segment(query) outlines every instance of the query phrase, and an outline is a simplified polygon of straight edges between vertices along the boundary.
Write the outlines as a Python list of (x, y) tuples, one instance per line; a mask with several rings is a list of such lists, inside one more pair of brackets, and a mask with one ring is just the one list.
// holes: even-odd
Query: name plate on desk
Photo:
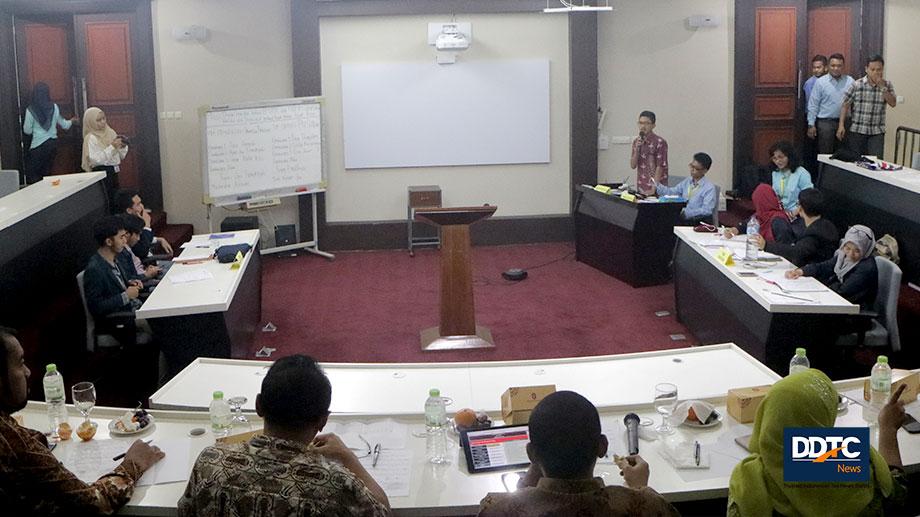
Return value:
[(629, 191), (625, 191), (620, 194), (620, 198), (626, 201), (630, 202), (634, 202), (636, 201), (636, 197), (635, 195), (628, 192)]
[(731, 250), (727, 248), (723, 247), (718, 250), (715, 257), (718, 261), (724, 265), (729, 266), (734, 265), (733, 254)]

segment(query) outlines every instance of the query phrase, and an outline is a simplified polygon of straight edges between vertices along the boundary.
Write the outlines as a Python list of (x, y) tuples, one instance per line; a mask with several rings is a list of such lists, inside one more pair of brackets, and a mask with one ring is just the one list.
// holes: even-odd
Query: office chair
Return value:
[(140, 339), (136, 329), (134, 312), (117, 312), (106, 316), (102, 329), (98, 328), (94, 317), (89, 310), (84, 289), (84, 270), (75, 276), (84, 310), (86, 325), (86, 350), (93, 353), (97, 348), (104, 349), (118, 348), (126, 344), (134, 344), (146, 339)]
[(897, 309), (902, 273), (899, 267), (889, 260), (883, 257), (875, 256), (878, 273), (878, 290), (874, 306), (872, 311), (862, 311), (859, 316), (871, 319), (871, 325), (867, 330), (852, 334), (841, 336), (837, 341), (837, 345), (844, 346), (891, 346), (893, 353), (901, 349), (897, 319)]

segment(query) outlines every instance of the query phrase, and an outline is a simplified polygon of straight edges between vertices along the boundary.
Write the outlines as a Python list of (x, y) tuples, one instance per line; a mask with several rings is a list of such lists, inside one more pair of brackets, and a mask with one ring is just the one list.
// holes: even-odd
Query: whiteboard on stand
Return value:
[(219, 206), (325, 191), (326, 185), (322, 99), (317, 97), (274, 100), (222, 106), (211, 106), (200, 109), (202, 133), (202, 162), (205, 204)]

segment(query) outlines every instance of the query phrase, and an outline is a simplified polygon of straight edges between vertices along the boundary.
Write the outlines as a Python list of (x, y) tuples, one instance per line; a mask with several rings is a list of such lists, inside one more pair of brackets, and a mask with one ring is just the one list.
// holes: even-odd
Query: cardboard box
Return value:
[(726, 403), (728, 412), (734, 419), (740, 423), (750, 423), (754, 421), (759, 406), (770, 389), (770, 385), (732, 389), (728, 391)]
[[(906, 404), (915, 401), (920, 393), (920, 373), (899, 369), (892, 369), (892, 392), (896, 391), (901, 384), (907, 384), (907, 387), (901, 396), (900, 400)], [(864, 400), (870, 401), (870, 380), (867, 378), (864, 383)]]
[(548, 395), (556, 391), (555, 385), (538, 385), (540, 386), (512, 387), (508, 389), (502, 394), (501, 399), (502, 418), (507, 425), (515, 425), (527, 423), (532, 411), (540, 401)]

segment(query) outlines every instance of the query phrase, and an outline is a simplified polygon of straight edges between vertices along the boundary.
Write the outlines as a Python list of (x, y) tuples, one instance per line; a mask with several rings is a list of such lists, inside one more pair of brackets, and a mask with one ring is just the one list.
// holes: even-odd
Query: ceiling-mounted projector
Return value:
[(440, 51), (460, 51), (468, 49), (470, 45), (470, 41), (464, 34), (460, 32), (456, 24), (444, 24), (441, 33), (436, 36), (435, 43), (436, 49)]

